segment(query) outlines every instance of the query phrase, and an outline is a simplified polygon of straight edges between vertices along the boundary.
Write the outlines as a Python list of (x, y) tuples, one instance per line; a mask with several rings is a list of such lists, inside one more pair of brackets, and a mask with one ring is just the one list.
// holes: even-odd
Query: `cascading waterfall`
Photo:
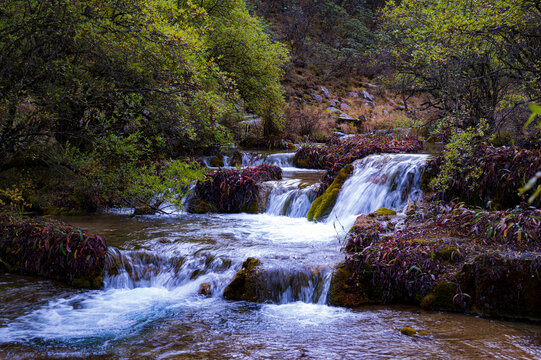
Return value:
[(266, 211), (267, 214), (276, 216), (301, 217), (306, 217), (309, 209), (316, 196), (317, 185), (307, 185), (303, 186), (299, 180), (283, 180), (285, 181), (274, 182), (271, 184), (272, 188), (268, 196), (268, 205)]
[(417, 154), (381, 154), (372, 155), (354, 162), (354, 172), (346, 181), (341, 190), (336, 203), (327, 220), (332, 221), (337, 220), (344, 221), (357, 215), (369, 213), (383, 207), (402, 212), (409, 202), (415, 202), (421, 197), (422, 193), (420, 189), (421, 177), (423, 170), (429, 155)]
[[(278, 166), (284, 168), (295, 168), (292, 161), (295, 153), (274, 153), (270, 154), (251, 152), (241, 152), (242, 157), (240, 165), (243, 167), (254, 167), (262, 164), (266, 164)], [(223, 158), (224, 163), (224, 167), (229, 168), (234, 168), (232, 161), (232, 157), (226, 155)], [(210, 168), (210, 160), (212, 156), (208, 157), (205, 157), (201, 160)]]

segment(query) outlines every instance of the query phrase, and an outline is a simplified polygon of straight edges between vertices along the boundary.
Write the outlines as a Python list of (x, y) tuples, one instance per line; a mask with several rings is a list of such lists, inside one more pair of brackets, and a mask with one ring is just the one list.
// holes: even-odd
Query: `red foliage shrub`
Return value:
[(100, 286), (103, 274), (107, 249), (104, 239), (97, 235), (89, 235), (80, 230), (61, 223), (48, 223), (32, 220), (13, 222), (4, 219), (0, 223), (0, 266), (5, 267), (8, 272), (38, 276), (65, 281), (71, 283), (75, 280), (86, 281), (89, 286)]
[(195, 196), (196, 202), (205, 204), (204, 211), (196, 211), (192, 205), (191, 207), (192, 212), (200, 212), (213, 211), (223, 213), (254, 212), (253, 206), (257, 204), (259, 189), (259, 182), (274, 180), (278, 180), (282, 178), (282, 170), (278, 166), (264, 164), (253, 168), (247, 168), (239, 170), (219, 170), (207, 175), (205, 181), (199, 181), (195, 188)]

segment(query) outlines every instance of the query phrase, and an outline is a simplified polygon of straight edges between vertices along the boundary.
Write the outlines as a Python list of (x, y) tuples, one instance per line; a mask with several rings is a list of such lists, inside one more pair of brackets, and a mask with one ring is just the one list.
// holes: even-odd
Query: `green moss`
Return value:
[(346, 266), (342, 266), (337, 269), (332, 276), (328, 297), (328, 301), (329, 305), (345, 307), (356, 307), (365, 304), (370, 303), (368, 296), (351, 282), (352, 275), (350, 267)]
[(394, 210), (393, 210), (386, 208), (381, 208), (373, 212), (376, 213), (374, 214), (381, 216), (390, 216), (395, 215), (398, 213)]
[(261, 265), (261, 261), (255, 258), (250, 257), (242, 264), (242, 268), (237, 272), (233, 280), (225, 289), (223, 294), (224, 298), (232, 300), (245, 301), (256, 301), (260, 300), (258, 295), (260, 291), (256, 278), (257, 272), (257, 267)]
[(327, 189), (324, 194), (317, 198), (313, 203), (307, 215), (308, 221), (318, 221), (329, 215), (336, 202), (340, 191), (345, 181), (348, 177), (353, 171), (353, 167), (351, 165), (347, 165), (347, 166), (340, 170), (340, 171), (329, 187)]
[(438, 284), (432, 289), (431, 293), (424, 297), (420, 304), (423, 309), (443, 310), (450, 311), (461, 311), (460, 307), (454, 303), (453, 299), (457, 292), (457, 285), (447, 281), (443, 281)]
[(417, 334), (417, 330), (414, 329), (410, 327), (404, 327), (400, 329), (400, 332), (405, 335), (410, 336)]

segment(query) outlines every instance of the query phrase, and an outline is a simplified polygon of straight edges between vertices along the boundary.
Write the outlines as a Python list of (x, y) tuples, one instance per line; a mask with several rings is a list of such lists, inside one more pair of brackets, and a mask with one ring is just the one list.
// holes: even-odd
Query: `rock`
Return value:
[(209, 296), (212, 294), (211, 289), (211, 287), (209, 283), (207, 282), (205, 282), (201, 284), (198, 294), (199, 293), (200, 295)]
[(242, 154), (240, 151), (235, 151), (232, 155), (229, 162), (229, 166), (235, 166), (233, 167), (242, 166), (243, 155)]
[(347, 165), (346, 167), (342, 168), (331, 184), (327, 189), (324, 194), (317, 198), (312, 204), (308, 212), (307, 217), (309, 221), (318, 221), (329, 215), (336, 202), (341, 188), (345, 181), (353, 172), (353, 165)]
[(199, 199), (193, 199), (188, 206), (188, 212), (196, 214), (200, 214), (211, 213), (218, 211), (217, 210), (215, 206), (209, 203)]
[(380, 208), (369, 215), (374, 214), (377, 216), (393, 216), (397, 214), (398, 213), (394, 210), (386, 208)]
[(227, 299), (241, 301), (241, 300), (252, 301), (257, 301), (258, 297), (258, 290), (255, 275), (256, 268), (261, 264), (260, 260), (250, 257), (242, 264), (242, 268), (237, 272), (234, 278), (224, 291), (223, 297)]
[(465, 264), (457, 275), (457, 279), (461, 286), (461, 293), (457, 295), (459, 301), (463, 301), (469, 310), (483, 315), (519, 319), (541, 319), (541, 270), (541, 255), (535, 253), (530, 257), (507, 255), (500, 253), (478, 255), (471, 264)]
[(371, 303), (367, 295), (351, 281), (351, 271), (349, 267), (339, 267), (333, 274), (329, 290), (328, 299), (328, 304), (332, 306), (351, 307), (357, 307), (362, 305)]
[(321, 90), (326, 97), (330, 98), (331, 96), (330, 91), (324, 86), (320, 86)]
[(410, 336), (417, 334), (417, 330), (414, 329), (410, 327), (404, 327), (400, 329), (400, 332), (405, 335)]
[(313, 94), (312, 96), (314, 100), (318, 103), (322, 103), (323, 101), (323, 97), (321, 95), (317, 94)]
[(335, 99), (331, 99), (329, 102), (329, 104), (333, 107), (338, 107), (340, 106), (340, 102), (339, 101)]
[(409, 215), (413, 215), (416, 211), (417, 209), (417, 205), (414, 203), (408, 203), (407, 208), (406, 206), (405, 214), (409, 216)]
[(361, 93), (362, 97), (367, 100), (371, 102), (372, 102), (374, 101), (374, 97), (365, 90), (362, 90)]
[(348, 96), (355, 98), (359, 98), (359, 94), (355, 92), (350, 92), (349, 91)]
[(455, 297), (458, 291), (457, 284), (446, 281), (443, 281), (434, 286), (431, 292), (423, 298), (420, 304), (421, 308), (425, 309), (436, 310), (442, 310), (458, 312), (462, 311), (459, 305), (454, 302)]
[(344, 111), (350, 110), (351, 108), (348, 104), (344, 103), (340, 104), (340, 109)]
[(386, 115), (385, 116), (389, 115), (389, 112), (385, 109), (382, 110), (382, 115)]
[(369, 87), (376, 88), (380, 87), (379, 86), (369, 83), (365, 84)]
[(358, 216), (355, 222), (350, 231), (351, 232), (361, 233), (365, 233), (377, 231), (380, 223), (372, 217), (371, 217), (367, 215), (362, 215)]
[(157, 211), (153, 208), (149, 206), (144, 206), (140, 207), (136, 207), (133, 212), (131, 216), (148, 215), (154, 215), (156, 212)]
[(373, 108), (375, 108), (376, 104), (375, 106), (375, 103), (369, 100), (363, 100), (363, 102)]

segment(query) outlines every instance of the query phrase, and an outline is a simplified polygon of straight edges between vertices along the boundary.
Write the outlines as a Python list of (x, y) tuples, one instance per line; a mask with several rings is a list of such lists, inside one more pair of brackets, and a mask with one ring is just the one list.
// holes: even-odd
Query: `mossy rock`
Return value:
[(368, 295), (358, 286), (352, 281), (352, 273), (349, 266), (341, 266), (334, 272), (332, 277), (328, 295), (328, 304), (333, 306), (350, 307), (356, 307), (367, 304), (372, 303)]
[(404, 327), (400, 329), (400, 332), (405, 335), (409, 336), (413, 336), (413, 335), (417, 334), (417, 330), (413, 329), (415, 328), (408, 327)]
[(194, 199), (190, 204), (188, 207), (188, 212), (198, 214), (202, 214), (216, 212), (217, 210), (215, 206), (209, 203), (199, 199)]
[(330, 214), (335, 204), (338, 197), (340, 191), (344, 183), (348, 177), (352, 174), (353, 170), (353, 166), (349, 165), (341, 169), (331, 184), (327, 189), (324, 194), (319, 197), (313, 202), (309, 211), (306, 218), (310, 221), (319, 221)]
[(209, 163), (211, 167), (223, 167), (224, 165), (224, 160), (223, 156), (215, 156), (210, 159)]
[(256, 278), (257, 272), (257, 267), (261, 265), (261, 261), (255, 258), (250, 257), (244, 261), (240, 270), (236, 274), (234, 278), (224, 291), (223, 297), (230, 300), (245, 301), (252, 301), (257, 302), (259, 299), (259, 293), (261, 293), (261, 289), (259, 289), (259, 285)]
[(381, 208), (371, 213), (379, 216), (392, 216), (397, 215), (397, 212), (394, 210), (386, 208)]
[(457, 292), (457, 285), (447, 281), (442, 281), (433, 288), (430, 294), (426, 295), (421, 301), (420, 305), (423, 309), (440, 310), (459, 312), (463, 311), (453, 300)]

